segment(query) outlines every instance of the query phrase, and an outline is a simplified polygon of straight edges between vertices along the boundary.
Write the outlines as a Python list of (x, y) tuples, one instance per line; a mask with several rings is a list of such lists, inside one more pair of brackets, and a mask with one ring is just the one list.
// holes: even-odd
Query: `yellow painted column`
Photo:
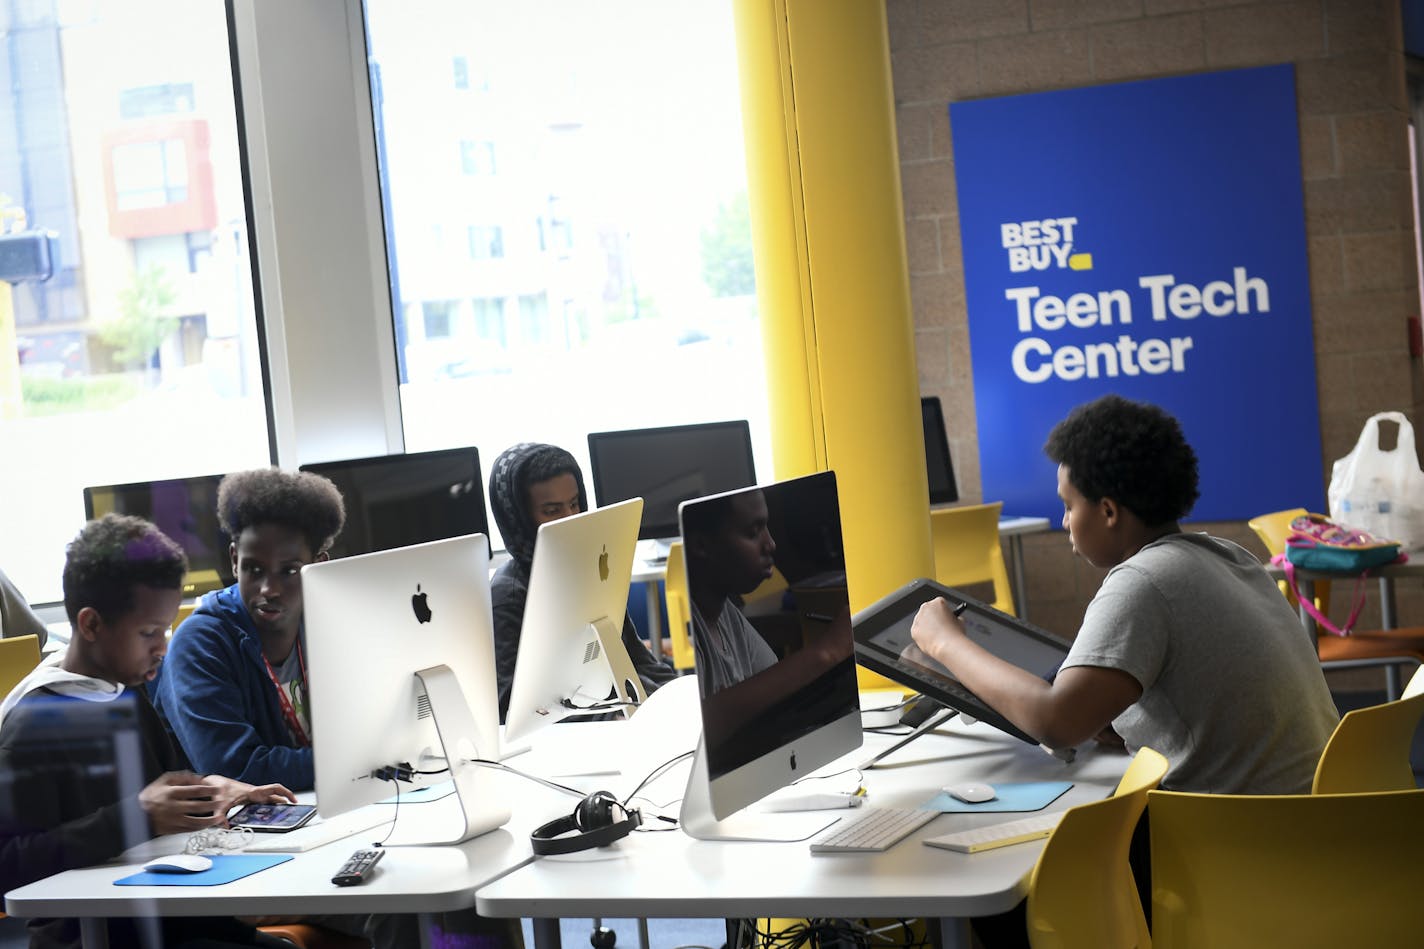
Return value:
[(735, 0), (759, 307), (763, 323), (776, 477), (786, 478), (828, 468), (837, 472), (853, 610), (861, 608), (915, 577), (934, 575), (928, 499), (884, 5), (873, 0)]

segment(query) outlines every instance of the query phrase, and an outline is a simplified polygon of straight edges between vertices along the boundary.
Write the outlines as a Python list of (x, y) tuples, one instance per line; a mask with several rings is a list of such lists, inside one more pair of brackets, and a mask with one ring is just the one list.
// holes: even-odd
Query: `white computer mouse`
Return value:
[(212, 859), (203, 855), (180, 854), (174, 854), (156, 858), (144, 864), (143, 869), (150, 872), (169, 873), (196, 873), (210, 868), (213, 864)]
[(993, 800), (997, 797), (994, 788), (990, 785), (982, 783), (968, 782), (944, 786), (943, 790), (959, 801), (967, 803), (981, 803)]

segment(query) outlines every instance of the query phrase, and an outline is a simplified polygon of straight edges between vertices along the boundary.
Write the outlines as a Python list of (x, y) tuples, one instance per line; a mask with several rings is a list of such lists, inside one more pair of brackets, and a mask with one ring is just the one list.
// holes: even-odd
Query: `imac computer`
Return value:
[(347, 522), (330, 550), (333, 559), (476, 533), (489, 535), (478, 451), (473, 447), (400, 454), (302, 465), (300, 470), (322, 475), (333, 481), (344, 498)]
[(94, 519), (110, 512), (142, 517), (150, 521), (185, 550), (190, 568), (183, 581), (183, 594), (185, 598), (224, 588), (234, 581), (229, 539), (219, 526), (217, 515), (217, 490), (224, 475), (213, 475), (88, 487), (83, 492), (86, 519)]
[(568, 717), (623, 710), (630, 713), (646, 696), (621, 637), (643, 502), (635, 498), (538, 526), (509, 705), (505, 721), (505, 739), (520, 742), (543, 727)]
[(668, 542), (678, 536), (678, 505), (683, 501), (754, 485), (756, 478), (749, 427), (747, 420), (730, 421), (588, 434), (588, 444), (595, 501), (601, 507), (637, 496), (645, 500), (639, 539), (655, 542), (646, 559), (666, 560)]
[(951, 504), (958, 501), (957, 488), (940, 400), (934, 396), (921, 398), (922, 419), (930, 504), (935, 505)]
[[(824, 813), (757, 813), (751, 805), (862, 745), (862, 733), (848, 591), (835, 474), (829, 471), (682, 504), (680, 511), (699, 685), (702, 730), (681, 812), (681, 825), (689, 835), (703, 839), (795, 840), (808, 838), (835, 820)], [(750, 599), (775, 573), (785, 579), (785, 589)]]
[(497, 774), (473, 761), (498, 760), (500, 754), (487, 537), (472, 535), (310, 564), (302, 568), (305, 634), (318, 813), (325, 819), (394, 795), (398, 786), (380, 776), (398, 771), (411, 786), (452, 781), (459, 813), (450, 826), (433, 829), (421, 843), (455, 843), (499, 827), (510, 818)]

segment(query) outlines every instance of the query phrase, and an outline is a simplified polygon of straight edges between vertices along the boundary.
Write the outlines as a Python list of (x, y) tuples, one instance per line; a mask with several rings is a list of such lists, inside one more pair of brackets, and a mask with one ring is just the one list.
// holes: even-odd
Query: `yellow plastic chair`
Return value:
[[(1290, 524), (1295, 518), (1309, 513), (1305, 508), (1294, 508), (1260, 515), (1248, 521), (1248, 526), (1252, 528), (1267, 548), (1269, 555), (1274, 556), (1284, 552), (1286, 541), (1290, 534)], [(1322, 614), (1328, 614), (1330, 586), (1329, 582), (1316, 582), (1315, 587), (1315, 604)], [(1278, 585), (1293, 607), (1296, 608), (1296, 598), (1285, 581), (1280, 581)]]
[(34, 634), (29, 635), (0, 639), (0, 698), (6, 697), (14, 687), (41, 662), (41, 651), (38, 636)]
[(1312, 793), (1319, 794), (1352, 793), (1412, 789), (1418, 786), (1409, 759), (1416, 729), (1424, 713), (1424, 691), (1409, 697), (1351, 711), (1342, 718), (1325, 747), (1315, 772)]
[(1148, 792), (1152, 863), (1152, 938), (1155, 949), (1259, 949), (1264, 946), (1415, 946), (1421, 941), (1415, 903), (1424, 885), (1424, 790), (1318, 795), (1245, 795), (1193, 794), (1156, 790)]
[(690, 634), (690, 601), (688, 595), (683, 546), (681, 540), (670, 543), (667, 559), (664, 592), (669, 631), (672, 647), (672, 659), (674, 668), (681, 672), (692, 670), (695, 665), (695, 655)]
[(1147, 949), (1152, 943), (1128, 858), (1129, 848), (1136, 824), (1147, 805), (1147, 792), (1157, 787), (1168, 768), (1168, 760), (1152, 748), (1139, 748), (1112, 797), (1068, 809), (1045, 845), (1030, 879), (1027, 907), (1028, 941), (1036, 949)]
[[(1355, 631), (1346, 637), (1317, 631), (1316, 646), (1322, 666), (1326, 668), (1343, 668), (1367, 666), (1397, 667), (1409, 664), (1424, 663), (1424, 626), (1407, 628)], [(1307, 513), (1303, 507), (1262, 515), (1248, 521), (1273, 556), (1284, 551), (1290, 523), (1296, 516)], [(1329, 581), (1315, 581), (1315, 603), (1320, 612), (1327, 613), (1329, 606)], [(1394, 668), (1389, 668), (1387, 698), (1393, 699), (1396, 680)], [(1297, 601), (1283, 582), (1282, 589), (1294, 608)]]
[(977, 583), (992, 582), (994, 587), (993, 607), (1015, 616), (1012, 589), (1000, 542), (998, 526), (1002, 508), (1002, 501), (985, 504), (936, 509), (929, 513), (935, 565), (935, 578), (945, 585), (961, 587)]

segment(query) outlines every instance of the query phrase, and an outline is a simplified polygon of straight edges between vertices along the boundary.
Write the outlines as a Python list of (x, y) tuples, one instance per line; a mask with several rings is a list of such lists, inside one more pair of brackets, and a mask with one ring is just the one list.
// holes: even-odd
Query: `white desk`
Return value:
[[(762, 917), (966, 917), (1006, 911), (1026, 895), (1028, 878), (1042, 845), (1037, 841), (968, 856), (922, 845), (923, 838), (973, 826), (1013, 819), (1022, 813), (944, 814), (884, 853), (811, 855), (807, 843), (698, 842), (677, 831), (634, 834), (608, 849), (538, 859), (478, 889), (476, 905), (482, 915), (500, 917)], [(993, 781), (1071, 780), (1075, 786), (1050, 806), (1059, 809), (1109, 795), (1129, 760), (1124, 753), (1086, 747), (1072, 766), (984, 725), (953, 725), (920, 738), (863, 775), (870, 805), (914, 806), (934, 796), (942, 784), (971, 779)], [(644, 792), (660, 802), (680, 797), (686, 771), (678, 769)], [(839, 764), (852, 766), (895, 738), (868, 734), (866, 745)], [(539, 949), (555, 949), (557, 927), (535, 927)], [(964, 939), (962, 922), (954, 927)]]
[(1004, 517), (999, 522), (999, 532), (1001, 537), (1009, 540), (1010, 559), (1013, 585), (1012, 596), (1017, 617), (1028, 620), (1028, 606), (1022, 538), (1024, 534), (1047, 532), (1051, 526), (1049, 519), (1040, 517)]
[[(390, 913), (434, 913), (470, 908), (477, 888), (532, 859), (527, 833), (561, 808), (571, 811), (574, 800), (512, 776), (501, 776), (517, 793), (515, 815), (506, 826), (456, 846), (426, 847), (391, 846), (370, 881), (358, 887), (336, 887), (330, 878), (352, 852), (371, 843), (373, 831), (367, 831), (294, 856), (291, 860), (231, 883), (214, 886), (115, 886), (114, 881), (139, 871), (144, 858), (181, 849), (183, 836), (160, 838), (133, 850), (124, 861), (59, 874), (6, 893), (5, 910), (9, 915), (24, 917), (80, 917), (84, 949), (103, 949), (108, 943), (106, 917)], [(401, 805), (396, 831), (415, 830), (423, 817), (455, 799), (450, 797), (435, 802)]]
[[(336, 888), (329, 878), (353, 850), (370, 843), (365, 833), (295, 855), (292, 860), (238, 881), (214, 887), (115, 887), (112, 881), (137, 871), (144, 857), (60, 874), (6, 893), (5, 908), (9, 915), (80, 918), (85, 949), (103, 949), (108, 943), (103, 917), (360, 913), (434, 913), (476, 906), (484, 916), (535, 918), (541, 949), (557, 945), (557, 928), (545, 921), (560, 917), (599, 916), (667, 917), (868, 916), (964, 917), (1005, 911), (1023, 898), (1041, 844), (1034, 842), (969, 856), (921, 845), (924, 837), (1021, 816), (1010, 813), (944, 814), (884, 854), (811, 855), (806, 843), (697, 842), (677, 830), (635, 834), (608, 848), (560, 857), (533, 859), (527, 834), (537, 825), (570, 812), (575, 799), (510, 775), (516, 816), (505, 827), (454, 847), (391, 847), (371, 881), (359, 887)], [(863, 775), (871, 805), (913, 806), (931, 798), (943, 784), (970, 779), (986, 781), (1071, 780), (1076, 785), (1050, 806), (1059, 809), (1108, 795), (1129, 761), (1127, 755), (1088, 747), (1071, 766), (985, 725), (951, 724), (947, 729), (923, 736)], [(632, 721), (560, 725), (550, 730), (560, 738), (626, 745)], [(644, 790), (650, 798), (664, 803), (681, 797), (687, 771), (674, 769)], [(635, 785), (643, 774), (628, 772), (615, 779), (604, 775), (563, 781), (587, 789)], [(851, 767), (897, 738), (868, 734), (865, 746), (843, 760)], [(441, 803), (401, 805), (400, 824)], [(675, 741), (641, 753), (667, 759), (683, 748)], [(176, 850), (181, 838), (169, 837), (158, 844)]]

